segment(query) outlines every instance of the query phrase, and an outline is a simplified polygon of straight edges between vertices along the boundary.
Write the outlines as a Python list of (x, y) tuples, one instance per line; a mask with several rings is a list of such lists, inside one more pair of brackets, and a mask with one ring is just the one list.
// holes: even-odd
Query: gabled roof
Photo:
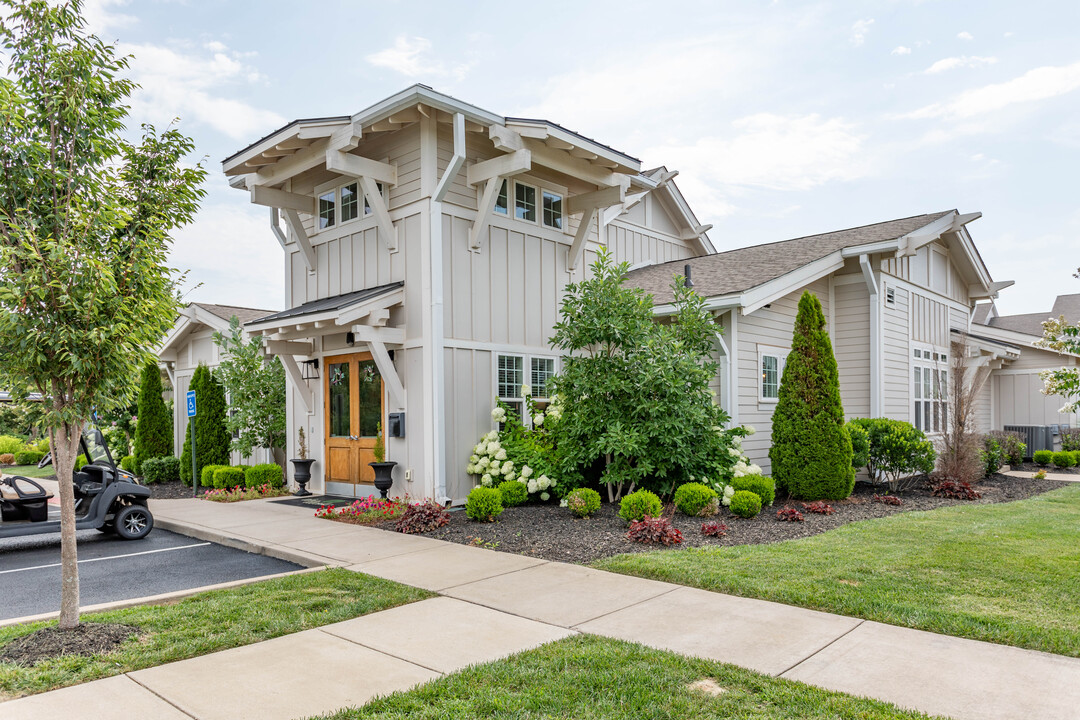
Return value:
[(330, 297), (310, 301), (286, 310), (259, 318), (246, 325), (265, 327), (278, 324), (285, 320), (289, 320), (289, 324), (293, 324), (302, 318), (310, 318), (323, 315), (332, 315), (352, 307), (398, 290), (404, 287), (404, 283), (399, 281)]
[(1043, 322), (1049, 319), (1064, 316), (1066, 320), (1071, 323), (1080, 322), (1080, 294), (1058, 295), (1050, 312), (1042, 312), (1007, 315), (996, 315), (987, 319), (986, 315), (975, 314), (974, 322), (987, 326), (1038, 337), (1043, 337)]
[(915, 232), (954, 212), (944, 211), (826, 233), (748, 247), (705, 256), (644, 267), (630, 272), (627, 277), (628, 285), (641, 288), (653, 295), (655, 305), (669, 304), (673, 299), (671, 288), (675, 275), (683, 275), (686, 264), (690, 266), (695, 292), (706, 297), (732, 295), (745, 292), (795, 272), (815, 262), (823, 260), (843, 250), (897, 240)]
[(273, 312), (272, 310), (249, 308), (245, 307), (222, 305), (203, 303), (191, 303), (226, 321), (226, 323), (230, 322), (232, 317), (236, 316), (241, 326), (251, 321), (267, 315)]
[(216, 331), (228, 332), (232, 316), (236, 316), (241, 325), (273, 312), (268, 310), (204, 303), (189, 303), (179, 314), (172, 329), (165, 338), (157, 352), (159, 356), (176, 347), (198, 326), (207, 326)]

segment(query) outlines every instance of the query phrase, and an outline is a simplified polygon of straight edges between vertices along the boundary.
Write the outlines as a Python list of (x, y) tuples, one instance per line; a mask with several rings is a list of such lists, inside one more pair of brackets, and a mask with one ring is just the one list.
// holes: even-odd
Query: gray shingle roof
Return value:
[(632, 287), (640, 287), (653, 295), (655, 305), (673, 301), (671, 287), (675, 274), (683, 275), (685, 265), (689, 264), (695, 289), (701, 295), (710, 297), (742, 292), (783, 276), (841, 249), (896, 239), (922, 228), (953, 211), (944, 211), (826, 233), (753, 246), (685, 260), (680, 260), (641, 268), (628, 273), (627, 284)]
[(275, 311), (270, 310), (203, 303), (191, 303), (226, 321), (230, 321), (233, 316), (237, 317), (241, 325), (245, 324), (259, 318), (270, 314)]
[[(1080, 294), (1058, 295), (1050, 312), (1042, 312), (1000, 316), (992, 318), (989, 322), (989, 326), (1036, 336), (1043, 336), (1043, 322), (1051, 318), (1065, 317), (1066, 321), (1074, 324), (1080, 321)], [(987, 324), (984, 320), (976, 318), (976, 322)]]
[(403, 287), (404, 283), (399, 281), (356, 291), (340, 295), (314, 300), (280, 312), (257, 318), (258, 323), (268, 322), (286, 319), (293, 319), (304, 316), (343, 310), (355, 304), (373, 299), (379, 296)]

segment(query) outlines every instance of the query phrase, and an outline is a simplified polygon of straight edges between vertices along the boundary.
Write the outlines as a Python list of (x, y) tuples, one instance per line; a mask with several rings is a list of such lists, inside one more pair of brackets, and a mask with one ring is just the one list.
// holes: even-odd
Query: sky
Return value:
[(948, 209), (984, 214), (968, 228), (994, 280), (1016, 280), (997, 300), (1002, 314), (1048, 311), (1056, 294), (1080, 292), (1080, 281), (1071, 278), (1080, 261), (1080, 6), (1076, 0), (861, 0), (857, 2), (732, 1), (469, 3), (323, 0), (317, 3), (238, 0), (87, 0), (86, 13), (93, 32), (132, 56), (130, 75), (141, 86), (132, 99), (131, 128), (148, 121), (161, 127), (177, 117), (211, 172), (198, 220), (177, 234), (171, 262), (189, 273), (188, 299), (270, 309), (284, 308), (283, 253), (269, 229), (267, 213), (225, 183), (220, 161), (294, 118), (355, 113), (417, 81), (501, 115), (544, 118), (642, 159), (644, 167), (663, 165), (680, 171), (677, 182), (719, 251)]

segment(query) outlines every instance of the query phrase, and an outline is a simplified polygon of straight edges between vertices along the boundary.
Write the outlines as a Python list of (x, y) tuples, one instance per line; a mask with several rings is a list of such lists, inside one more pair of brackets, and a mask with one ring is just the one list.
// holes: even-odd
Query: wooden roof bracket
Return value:
[(492, 159), (477, 163), (467, 168), (467, 183), (472, 186), (484, 183), (484, 188), (478, 203), (477, 217), (472, 226), (469, 233), (470, 249), (476, 251), (480, 249), (480, 239), (490, 220), (502, 183), (510, 177), (530, 170), (532, 166), (532, 156), (530, 150), (523, 148)]
[(570, 197), (567, 202), (567, 215), (582, 213), (582, 217), (580, 221), (572, 244), (567, 253), (566, 272), (573, 272), (576, 268), (583, 251), (588, 231), (594, 219), (600, 211), (616, 206), (622, 206), (626, 200), (626, 192), (631, 180), (623, 174), (618, 185)]
[(403, 410), (405, 406), (405, 390), (395, 367), (383, 342), (378, 340), (369, 340), (368, 344), (373, 358), (388, 392), (390, 399), (397, 409)]
[(394, 225), (384, 198), (378, 191), (377, 183), (381, 182), (388, 185), (397, 185), (397, 169), (394, 165), (351, 154), (345, 151), (329, 147), (326, 152), (326, 166), (328, 170), (344, 175), (356, 178), (359, 182), (377, 223), (379, 233), (390, 252), (396, 252), (398, 248), (397, 230)]
[(465, 119), (463, 113), (456, 113), (453, 118), (453, 133), (454, 153), (446, 169), (437, 184), (433, 198), (434, 202), (442, 202), (465, 162), (466, 158), (465, 125)]
[(314, 410), (314, 393), (302, 377), (302, 373), (294, 356), (286, 354), (282, 354), (277, 356), (282, 364), (290, 381), (307, 412), (310, 413)]

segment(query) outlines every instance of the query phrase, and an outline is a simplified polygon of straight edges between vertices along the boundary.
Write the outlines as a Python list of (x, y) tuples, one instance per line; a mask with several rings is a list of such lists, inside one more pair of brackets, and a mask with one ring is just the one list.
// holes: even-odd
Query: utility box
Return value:
[(1004, 425), (1004, 430), (1008, 432), (1017, 432), (1024, 435), (1027, 447), (1025, 453), (1026, 457), (1032, 457), (1034, 452), (1041, 450), (1055, 451), (1055, 438), (1057, 426), (1008, 425)]
[(405, 412), (388, 413), (388, 423), (387, 432), (389, 437), (396, 438), (405, 438)]

